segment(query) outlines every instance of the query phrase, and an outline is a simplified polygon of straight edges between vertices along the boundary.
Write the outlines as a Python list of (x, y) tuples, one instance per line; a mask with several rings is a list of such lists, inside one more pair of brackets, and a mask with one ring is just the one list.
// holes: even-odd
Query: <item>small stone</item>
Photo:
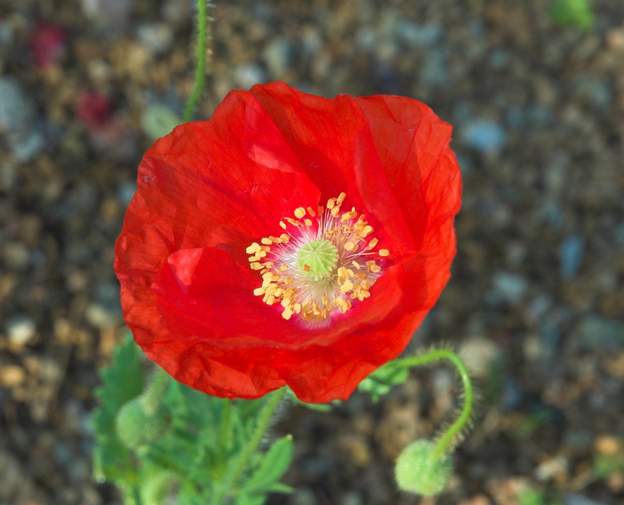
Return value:
[(134, 3), (129, 0), (82, 0), (82, 9), (85, 15), (94, 21), (96, 26), (102, 30), (106, 30), (107, 35), (117, 35), (126, 29), (130, 21), (130, 14)]
[(161, 23), (146, 23), (141, 25), (140, 25), (137, 31), (138, 37), (145, 48), (154, 55), (159, 55), (168, 51), (173, 41), (173, 33), (171, 29), (167, 24)]
[(19, 385), (23, 383), (26, 376), (24, 371), (21, 367), (14, 365), (3, 365), (0, 369), (0, 384), (6, 387), (14, 387)]
[(575, 494), (566, 494), (563, 500), (563, 505), (607, 505), (603, 502), (600, 502), (593, 500), (581, 495)]
[(94, 326), (100, 328), (105, 328), (110, 327), (116, 324), (118, 318), (104, 307), (100, 305), (96, 304), (92, 304), (87, 308), (85, 316), (88, 322)]
[(624, 443), (617, 438), (613, 436), (609, 435), (601, 435), (595, 440), (594, 445), (595, 450), (600, 454), (606, 456), (614, 456), (620, 454), (624, 449)]
[(291, 56), (291, 47), (289, 41), (285, 38), (279, 37), (272, 40), (263, 51), (263, 57), (273, 77), (278, 77), (284, 74), (289, 68)]
[(459, 351), (460, 356), (472, 374), (476, 377), (484, 378), (490, 373), (492, 366), (500, 355), (500, 351), (494, 343), (486, 338), (477, 336), (478, 337), (472, 337), (463, 342)]
[(23, 317), (16, 317), (8, 322), (6, 326), (10, 344), (16, 350), (20, 350), (32, 340), (36, 333), (36, 328), (34, 323), (30, 319)]
[(508, 303), (513, 304), (519, 303), (526, 293), (528, 286), (527, 280), (517, 274), (506, 272), (500, 272), (494, 276), (492, 295), (495, 301), (501, 300)]
[(413, 48), (421, 48), (431, 46), (437, 43), (442, 38), (442, 31), (439, 25), (435, 24), (429, 24), (421, 25), (408, 21), (401, 21), (397, 23), (396, 32), (399, 38)]
[(0, 78), (0, 132), (19, 132), (29, 128), (34, 120), (34, 104), (28, 98), (17, 81), (11, 78)]
[(605, 351), (624, 347), (624, 323), (597, 315), (590, 315), (583, 318), (577, 326), (574, 333), (574, 337), (581, 346), (591, 350), (600, 350)]
[(561, 477), (566, 478), (568, 469), (569, 462), (565, 457), (559, 456), (544, 461), (539, 464), (535, 470), (535, 474), (538, 479), (542, 481), (549, 481)]
[(136, 191), (136, 184), (132, 182), (124, 182), (119, 188), (117, 192), (117, 196), (120, 201), (123, 205), (128, 205), (134, 195)]
[(565, 279), (571, 279), (575, 277), (582, 263), (585, 243), (583, 238), (576, 235), (572, 235), (564, 240), (559, 249), (560, 267), (561, 276)]
[(11, 150), (17, 161), (25, 162), (35, 157), (45, 145), (45, 139), (40, 125), (36, 118), (34, 103), (24, 92), (16, 80), (9, 78), (0, 78), (0, 135), (4, 134)]
[(493, 121), (483, 120), (474, 120), (466, 126), (462, 133), (462, 140), (470, 147), (484, 153), (495, 153), (502, 148), (506, 141), (506, 132), (499, 124)]
[(448, 72), (447, 51), (443, 48), (436, 48), (429, 51), (422, 67), (420, 74), (420, 78), (425, 85), (431, 87), (438, 86), (442, 87), (448, 85)]
[(249, 88), (258, 83), (266, 81), (266, 73), (258, 64), (246, 64), (238, 67), (235, 71), (235, 77), (237, 84), (245, 88)]

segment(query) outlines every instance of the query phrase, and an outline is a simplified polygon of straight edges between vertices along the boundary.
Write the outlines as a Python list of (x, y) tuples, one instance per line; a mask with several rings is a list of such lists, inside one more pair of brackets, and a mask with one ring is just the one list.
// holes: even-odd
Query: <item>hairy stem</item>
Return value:
[(422, 354), (397, 360), (397, 365), (409, 368), (427, 365), (441, 361), (449, 361), (454, 367), (461, 380), (463, 389), (463, 402), (462, 407), (458, 416), (452, 424), (436, 439), (433, 456), (437, 458), (441, 457), (450, 452), (460, 441), (462, 432), (469, 424), (472, 416), (474, 401), (474, 394), (472, 385), (467, 368), (456, 353), (448, 349), (433, 349)]
[(197, 10), (197, 29), (195, 73), (193, 89), (185, 104), (183, 120), (185, 123), (191, 119), (204, 88), (205, 83), (206, 61), (208, 20), (207, 11), (207, 0), (196, 0)]
[(287, 388), (283, 388), (269, 395), (259, 414), (256, 427), (252, 435), (243, 448), (238, 458), (232, 471), (224, 480), (223, 484), (215, 494), (211, 503), (213, 505), (221, 505), (229, 492), (234, 489), (247, 467), (251, 459), (258, 448), (269, 426), (274, 413), (277, 407), (285, 396), (287, 392)]

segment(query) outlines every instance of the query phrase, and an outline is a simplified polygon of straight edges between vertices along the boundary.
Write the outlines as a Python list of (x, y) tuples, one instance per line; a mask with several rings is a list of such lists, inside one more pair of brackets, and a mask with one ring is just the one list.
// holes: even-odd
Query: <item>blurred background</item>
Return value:
[[(451, 341), (472, 366), (482, 396), (474, 430), (456, 454), (456, 474), (447, 493), (434, 501), (397, 493), (392, 476), (393, 459), (411, 439), (429, 436), (449, 415), (458, 396), (453, 372), (442, 367), (413, 373), (410, 381), (376, 404), (360, 394), (326, 414), (293, 408), (275, 429), (294, 434), (298, 454), (287, 479), (299, 492), (287, 497), (271, 497), (271, 505), (459, 504), (464, 505), (615, 505), (624, 503), (624, 7), (622, 0), (349, 0), (218, 1), (213, 9), (211, 74), (198, 116), (207, 117), (228, 90), (278, 78), (321, 95), (389, 93), (420, 98), (455, 126), (454, 141), (464, 176), (464, 207), (458, 219), (459, 247), (454, 276), (433, 313), (415, 336), (414, 347)], [(92, 482), (90, 417), (98, 375), (123, 331), (112, 264), (114, 240), (135, 185), (136, 168), (144, 149), (176, 119), (193, 83), (193, 2), (186, 0), (0, 0), (0, 503), (8, 505), (120, 504), (114, 488)]]

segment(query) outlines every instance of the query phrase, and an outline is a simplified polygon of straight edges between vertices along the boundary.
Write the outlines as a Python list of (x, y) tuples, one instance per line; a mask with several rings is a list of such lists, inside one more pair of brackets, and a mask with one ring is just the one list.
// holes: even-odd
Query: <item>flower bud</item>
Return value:
[(136, 449), (155, 441), (162, 437), (168, 431), (170, 424), (170, 417), (168, 412), (164, 407), (160, 407), (154, 411), (149, 410), (145, 408), (145, 403), (143, 397), (137, 397), (124, 405), (120, 410), (116, 419), (116, 430), (119, 438), (129, 449)]
[(438, 456), (434, 454), (435, 444), (431, 441), (422, 439), (412, 443), (404, 449), (398, 458), (395, 467), (395, 478), (400, 489), (425, 496), (435, 496), (444, 490), (450, 478), (453, 468), (452, 459), (447, 455)]

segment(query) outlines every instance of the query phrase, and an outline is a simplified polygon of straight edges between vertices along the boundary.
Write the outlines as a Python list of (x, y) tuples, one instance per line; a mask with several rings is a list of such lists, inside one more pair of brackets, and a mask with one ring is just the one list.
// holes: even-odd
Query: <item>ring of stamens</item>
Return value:
[(378, 248), (379, 240), (371, 236), (374, 230), (363, 214), (358, 214), (353, 206), (348, 212), (341, 209), (347, 195), (341, 192), (338, 197), (330, 198), (325, 205), (316, 209), (299, 207), (294, 210), (293, 217), (286, 217), (278, 223), (283, 232), (278, 236), (263, 237), (246, 248), (251, 269), (259, 272), (262, 278), (262, 285), (253, 291), (268, 305), (280, 304), (282, 308), (282, 317), (288, 320), (295, 314), (307, 321), (323, 321), (335, 313), (346, 313), (356, 301), (363, 301), (370, 296), (370, 288), (381, 275), (383, 266), (390, 253), (386, 248)]

